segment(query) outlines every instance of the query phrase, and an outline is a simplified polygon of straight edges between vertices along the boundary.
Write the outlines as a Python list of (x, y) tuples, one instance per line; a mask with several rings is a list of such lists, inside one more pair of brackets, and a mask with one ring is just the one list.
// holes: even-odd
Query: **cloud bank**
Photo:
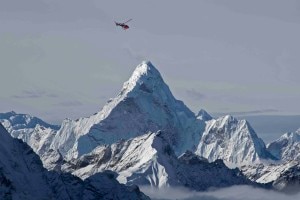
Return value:
[(296, 194), (288, 194), (282, 193), (272, 190), (268, 190), (256, 188), (249, 186), (234, 186), (231, 187), (203, 192), (198, 192), (189, 190), (185, 188), (173, 188), (175, 187), (170, 188), (156, 189), (149, 187), (140, 187), (142, 191), (152, 199), (159, 200), (168, 200), (172, 199), (183, 200), (200, 200), (198, 199), (205, 200), (284, 200), (291, 200), (300, 199), (300, 193)]

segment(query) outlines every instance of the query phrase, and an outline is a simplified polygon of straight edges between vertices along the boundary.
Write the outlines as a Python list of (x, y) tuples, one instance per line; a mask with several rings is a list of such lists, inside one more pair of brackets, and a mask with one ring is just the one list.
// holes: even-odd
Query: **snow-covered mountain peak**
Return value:
[(156, 86), (157, 87), (162, 84), (164, 84), (160, 73), (159, 72), (153, 65), (150, 61), (143, 61), (142, 63), (137, 66), (132, 75), (128, 81), (124, 83), (123, 88), (121, 92), (121, 94), (126, 94), (134, 90), (141, 90), (144, 92), (152, 93)]
[(105, 105), (101, 111), (87, 118), (81, 118), (77, 120), (64, 121), (61, 128), (51, 144), (51, 149), (59, 149), (63, 156), (68, 159), (74, 158), (90, 152), (96, 147), (100, 145), (114, 143), (121, 139), (128, 139), (150, 132), (156, 132), (161, 129), (169, 134), (168, 140), (175, 148), (176, 153), (181, 153), (187, 149), (194, 149), (200, 139), (202, 133), (205, 125), (202, 120), (196, 119), (195, 114), (186, 107), (183, 102), (176, 99), (156, 68), (149, 62), (144, 62), (137, 66), (137, 67), (128, 81), (124, 83), (122, 91)]
[(230, 115), (226, 115), (222, 117), (220, 117), (220, 118), (216, 120), (216, 124), (222, 126), (227, 126), (229, 125), (237, 122), (237, 119)]
[(272, 145), (273, 144), (277, 143), (277, 144), (281, 143), (284, 146), (289, 143), (290, 144), (300, 142), (300, 133), (298, 129), (297, 131), (293, 132), (288, 132), (284, 134), (279, 138), (275, 141), (270, 143), (269, 145), (268, 143), (268, 147)]
[[(256, 133), (247, 120), (243, 119), (238, 120), (238, 119), (230, 115), (225, 115), (215, 120), (215, 125), (219, 127), (224, 127), (225, 130), (224, 131), (229, 133), (232, 129), (236, 129), (240, 132), (237, 133), (242, 136), (242, 135), (246, 136), (247, 135), (251, 136), (252, 139), (254, 139), (258, 138)], [(248, 131), (243, 131), (243, 130), (247, 130)]]
[(137, 66), (132, 75), (130, 79), (131, 80), (136, 80), (143, 76), (144, 75), (155, 77), (159, 77), (161, 76), (159, 72), (150, 61), (143, 61), (142, 63)]
[(36, 125), (40, 125), (45, 127), (47, 128), (51, 128), (56, 130), (60, 127), (59, 126), (53, 125), (51, 125), (36, 117), (26, 114), (17, 114), (16, 112), (12, 111), (10, 112), (4, 113), (0, 113), (0, 121), (4, 126), (10, 132), (13, 130), (27, 129), (31, 128), (35, 128)]
[(273, 142), (267, 145), (268, 151), (275, 157), (284, 161), (296, 160), (300, 160), (300, 133), (299, 128), (298, 130), (294, 132), (290, 132), (283, 134), (280, 138)]
[(210, 115), (203, 109), (201, 109), (196, 116), (197, 118), (198, 119), (206, 121), (208, 121), (212, 119), (213, 119), (211, 115)]
[(266, 149), (264, 142), (257, 136), (255, 132), (250, 125), (246, 120), (239, 120), (229, 115), (227, 115), (214, 120), (209, 121), (205, 131), (201, 139), (197, 149), (196, 154), (206, 158), (210, 161), (214, 161), (218, 159), (223, 159), (230, 166), (240, 166), (243, 164), (251, 164), (259, 162), (263, 159), (269, 158), (270, 156)]
[(216, 123), (222, 126), (228, 126), (234, 124), (239, 123), (244, 126), (245, 124), (246, 126), (246, 120), (242, 119), (243, 120), (239, 120), (234, 117), (230, 115), (225, 115), (225, 116), (218, 118)]
[(281, 136), (281, 140), (286, 139), (290, 141), (291, 142), (299, 142), (300, 140), (300, 134), (299, 130), (295, 132), (288, 132)]
[(144, 75), (155, 77), (161, 77), (160, 73), (159, 72), (150, 61), (143, 61), (142, 63), (137, 66), (133, 73), (131, 78), (130, 79), (130, 80), (134, 78), (134, 77), (139, 78), (143, 76)]

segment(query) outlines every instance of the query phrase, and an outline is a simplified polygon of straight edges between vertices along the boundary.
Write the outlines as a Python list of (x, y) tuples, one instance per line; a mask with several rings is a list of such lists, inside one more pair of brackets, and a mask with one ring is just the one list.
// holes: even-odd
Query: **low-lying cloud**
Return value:
[(74, 107), (81, 106), (84, 104), (82, 102), (75, 100), (71, 100), (69, 101), (65, 101), (55, 104), (54, 105), (66, 107)]
[(47, 91), (39, 90), (23, 90), (21, 93), (21, 94), (11, 96), (14, 98), (19, 99), (29, 99), (36, 98), (47, 97), (54, 98), (59, 97), (55, 94), (45, 92)]
[(220, 189), (203, 192), (198, 192), (189, 190), (185, 188), (178, 187), (176, 188), (172, 187), (160, 189), (157, 189), (149, 187), (140, 187), (141, 191), (142, 191), (152, 199), (157, 200), (169, 200), (173, 199), (180, 200), (200, 200), (198, 199), (205, 200), (284, 200), (291, 200), (300, 199), (300, 193), (296, 194), (288, 194), (279, 192), (272, 190), (267, 190), (253, 187), (249, 186), (235, 186), (231, 187)]
[(189, 95), (187, 96), (194, 100), (198, 101), (203, 99), (207, 97), (203, 94), (193, 89), (189, 90), (186, 90), (186, 94)]
[(253, 110), (247, 111), (235, 112), (219, 113), (212, 113), (217, 116), (221, 116), (229, 114), (235, 116), (253, 115), (258, 114), (273, 113), (279, 112), (279, 110), (273, 109), (263, 109), (259, 110)]

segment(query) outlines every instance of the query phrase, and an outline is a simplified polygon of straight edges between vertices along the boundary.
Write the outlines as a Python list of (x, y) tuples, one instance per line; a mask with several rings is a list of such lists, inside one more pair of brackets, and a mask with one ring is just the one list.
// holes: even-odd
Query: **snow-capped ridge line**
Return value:
[(150, 199), (138, 190), (140, 189), (136, 186), (129, 187), (119, 184), (116, 179), (112, 176), (113, 172), (108, 172), (98, 173), (90, 177), (84, 181), (68, 173), (49, 171), (43, 168), (41, 161), (28, 145), (20, 140), (12, 137), (0, 123), (0, 156), (1, 160), (0, 165), (0, 199), (12, 199), (37, 200), (44, 199), (71, 200), (109, 199), (123, 199), (146, 200)]
[(53, 125), (46, 122), (41, 119), (38, 118), (27, 114), (16, 113), (15, 111), (9, 111), (11, 112), (1, 113), (0, 114), (0, 122), (6, 125), (4, 125), (7, 130), (9, 128), (13, 130), (18, 130), (26, 128), (26, 129), (31, 128), (35, 128), (37, 124), (46, 128), (50, 128), (56, 130), (58, 130), (60, 126), (56, 125)]
[(222, 159), (229, 165), (237, 166), (241, 166), (247, 164), (253, 164), (262, 162), (265, 159), (273, 159), (273, 158), (266, 149), (265, 145), (262, 139), (259, 138), (249, 123), (245, 120), (239, 120), (230, 115), (226, 115), (217, 119), (209, 120), (204, 133), (197, 148), (196, 153), (198, 155), (206, 158), (210, 161), (214, 161), (218, 159)]
[(197, 118), (198, 119), (206, 121), (212, 120), (214, 118), (203, 109), (201, 109), (196, 116)]
[[(63, 165), (63, 169), (76, 175), (84, 179), (99, 171), (108, 170), (112, 170), (119, 174), (117, 178), (120, 182), (129, 185), (133, 184), (146, 185), (159, 188), (171, 186), (184, 186), (196, 190), (202, 191), (212, 187), (221, 187), (239, 184), (253, 184), (244, 177), (240, 175), (238, 169), (232, 170), (226, 167), (222, 160), (211, 163), (207, 160), (196, 155), (191, 151), (186, 151), (178, 158), (175, 154), (171, 146), (166, 139), (167, 133), (163, 131), (158, 131), (154, 133), (150, 132), (146, 134), (127, 140), (121, 140), (111, 145), (104, 146), (100, 146), (90, 153), (82, 156), (78, 159), (75, 159)], [(217, 179), (212, 177), (218, 177)]]
[(290, 161), (295, 160), (300, 161), (300, 131), (299, 129), (294, 132), (288, 132), (282, 135), (281, 137), (267, 145), (267, 148), (270, 153), (278, 159), (284, 161)]
[(176, 99), (171, 92), (158, 70), (154, 67), (152, 63), (145, 61), (136, 67), (128, 81), (125, 82), (120, 93), (106, 104), (101, 111), (87, 118), (81, 118), (77, 120), (65, 121), (53, 140), (51, 147), (53, 149), (59, 149), (63, 156), (67, 159), (71, 159), (90, 152), (99, 145), (107, 144), (111, 144), (122, 138), (127, 139), (138, 136), (147, 132), (155, 132), (159, 130), (167, 131), (169, 135), (169, 139), (173, 141), (173, 145), (179, 147), (175, 150), (181, 153), (187, 149), (193, 148), (199, 140), (205, 125), (203, 121), (196, 118), (194, 113), (185, 106), (183, 102)]

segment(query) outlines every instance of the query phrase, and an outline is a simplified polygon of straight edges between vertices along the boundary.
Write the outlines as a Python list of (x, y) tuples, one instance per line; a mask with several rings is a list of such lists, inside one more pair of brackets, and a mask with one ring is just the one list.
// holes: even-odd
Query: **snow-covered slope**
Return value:
[(272, 185), (278, 190), (284, 191), (290, 194), (293, 193), (299, 193), (300, 181), (300, 164), (299, 161), (297, 165), (294, 165), (288, 168), (282, 173), (280, 175), (273, 183)]
[(300, 181), (300, 165), (299, 161), (287, 161), (289, 162), (270, 164), (260, 164), (252, 166), (242, 166), (241, 169), (244, 175), (249, 178), (249, 179), (258, 183), (268, 184), (272, 184), (275, 189), (280, 190), (287, 190), (291, 187), (295, 186), (299, 187)]
[(148, 199), (134, 186), (130, 188), (120, 184), (114, 179), (114, 173), (108, 172), (94, 175), (84, 181), (70, 174), (63, 174), (54, 172), (50, 172), (43, 168), (42, 164), (39, 158), (32, 150), (29, 146), (20, 140), (12, 138), (3, 126), (0, 123), (0, 199), (32, 200), (51, 199), (68, 200), (97, 199)]
[(284, 161), (295, 160), (296, 160), (300, 161), (300, 130), (299, 128), (296, 132), (292, 132), (286, 133), (280, 137), (280, 138), (273, 142), (267, 145), (267, 148), (270, 153), (277, 158)]
[(159, 130), (163, 130), (169, 134), (168, 140), (175, 148), (176, 153), (179, 154), (183, 152), (187, 149), (192, 149), (196, 147), (198, 141), (199, 141), (205, 125), (203, 121), (196, 119), (195, 115), (182, 102), (175, 99), (168, 87), (164, 82), (158, 70), (149, 62), (144, 62), (137, 66), (130, 79), (124, 83), (123, 88), (119, 94), (108, 102), (101, 111), (87, 118), (81, 118), (77, 120), (65, 120), (55, 137), (51, 146), (52, 149), (59, 149), (62, 155), (67, 159), (75, 158), (90, 152), (99, 145), (107, 144), (111, 144), (121, 139), (127, 139), (149, 132), (147, 131), (155, 132)]
[(49, 124), (36, 117), (31, 116), (27, 114), (18, 114), (13, 111), (6, 113), (0, 113), (0, 122), (12, 136), (12, 137), (16, 138), (21, 139), (30, 146), (35, 152), (39, 153), (39, 151), (44, 152), (47, 146), (49, 146), (52, 141), (53, 137), (55, 133), (59, 128), (59, 126)]
[(275, 189), (283, 191), (294, 192), (299, 190), (300, 180), (300, 133), (300, 129), (295, 132), (286, 133), (275, 141), (267, 145), (268, 151), (279, 161), (268, 163), (263, 163), (251, 166), (242, 166), (241, 169), (246, 176), (253, 181), (260, 183), (267, 183), (272, 184)]
[(0, 113), (0, 121), (7, 130), (12, 133), (12, 134), (15, 138), (19, 138), (19, 133), (23, 135), (22, 130), (25, 129), (33, 129), (38, 125), (45, 128), (50, 128), (54, 130), (58, 130), (59, 128), (59, 126), (55, 125), (51, 125), (36, 117), (31, 116), (27, 114), (18, 114), (13, 111), (5, 113)]
[(112, 170), (119, 173), (118, 180), (123, 183), (129, 183), (133, 181), (140, 184), (149, 184), (153, 186), (160, 187), (166, 185), (170, 178), (165, 168), (161, 163), (167, 162), (170, 158), (162, 152), (167, 151), (163, 148), (170, 148), (166, 143), (164, 144), (162, 138), (157, 136), (161, 133), (150, 133), (128, 140), (122, 140), (111, 145), (100, 146), (95, 149), (91, 153), (84, 155), (78, 159), (73, 160), (68, 164), (64, 165), (64, 170), (72, 172), (75, 175), (84, 179), (100, 171), (107, 170)]
[(160, 131), (156, 133), (150, 133), (128, 140), (123, 140), (111, 145), (104, 146), (100, 146), (90, 153), (82, 156), (78, 159), (74, 159), (67, 164), (63, 165), (63, 170), (70, 172), (84, 179), (99, 171), (110, 170), (117, 172), (120, 175), (116, 178), (121, 182), (127, 184), (150, 185), (154, 187), (175, 186), (182, 186), (197, 190), (205, 190), (211, 187), (222, 187), (240, 184), (251, 184), (237, 169), (233, 170), (226, 167), (223, 162), (219, 160), (215, 162), (210, 163), (205, 159), (199, 157), (189, 151), (184, 153), (178, 159), (165, 137), (169, 135)]
[(198, 155), (206, 158), (210, 161), (214, 161), (218, 159), (222, 159), (229, 166), (239, 166), (247, 164), (252, 164), (261, 162), (262, 159), (267, 159), (272, 157), (267, 151), (264, 142), (257, 136), (255, 132), (246, 120), (238, 120), (231, 116), (227, 115), (227, 116), (222, 117), (208, 121), (205, 132), (204, 132), (197, 149), (195, 153)]
[(60, 127), (55, 125), (51, 125), (36, 117), (31, 116), (27, 114), (18, 114), (13, 111), (6, 113), (0, 113), (0, 121), (6, 129), (11, 135), (12, 137), (17, 138), (22, 140), (30, 146), (34, 151), (34, 152), (38, 154), (42, 160), (44, 165), (48, 169), (54, 169), (61, 158), (59, 152), (51, 149), (49, 149), (51, 143), (57, 131)]

